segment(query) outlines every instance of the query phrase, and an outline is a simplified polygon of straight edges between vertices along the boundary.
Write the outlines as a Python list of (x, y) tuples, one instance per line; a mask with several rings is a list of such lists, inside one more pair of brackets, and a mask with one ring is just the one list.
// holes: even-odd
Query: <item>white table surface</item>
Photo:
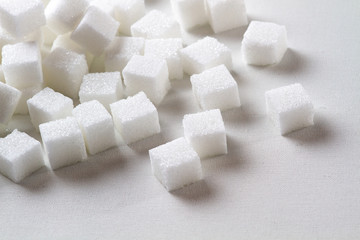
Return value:
[[(285, 25), (287, 29), (290, 48), (280, 64), (267, 67), (248, 66), (241, 60), (240, 49), (244, 28), (217, 34), (217, 38), (232, 49), (234, 65), (233, 74), (239, 85), (242, 108), (222, 112), (228, 135), (228, 155), (202, 161), (205, 180), (173, 193), (168, 193), (151, 173), (148, 149), (182, 136), (181, 120), (184, 114), (199, 111), (193, 99), (189, 80), (173, 82), (173, 87), (159, 108), (162, 134), (134, 144), (113, 149), (93, 157), (89, 161), (53, 172), (43, 169), (26, 179), (18, 185), (0, 175), (0, 239), (348, 239), (360, 239), (360, 18), (360, 0), (354, 0), (292, 0), (246, 0), (249, 18), (253, 20), (269, 21)], [(312, 97), (316, 111), (315, 126), (282, 137), (272, 126), (265, 114), (264, 91), (289, 84), (300, 82)], [(214, 35), (208, 26), (184, 34), (185, 43), (190, 43), (207, 35)], [(147, 9), (157, 8), (171, 14), (168, 0), (146, 0)]]

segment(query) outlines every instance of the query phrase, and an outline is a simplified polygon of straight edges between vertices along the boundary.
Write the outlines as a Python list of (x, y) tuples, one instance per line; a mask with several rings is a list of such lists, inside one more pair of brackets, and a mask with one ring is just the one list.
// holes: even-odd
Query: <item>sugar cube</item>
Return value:
[(244, 35), (241, 49), (243, 57), (246, 63), (256, 65), (265, 65), (274, 64), (280, 62), (285, 53), (287, 49), (287, 35), (285, 26), (278, 25), (273, 23), (267, 22), (252, 21), (249, 26)]
[(177, 20), (182, 26), (183, 28), (187, 29), (191, 29), (197, 26), (204, 25), (208, 23), (208, 20), (205, 7), (204, 0), (171, 0), (172, 8), (174, 14)]
[(181, 38), (181, 34), (180, 25), (173, 19), (164, 13), (158, 10), (152, 10), (136, 22), (131, 26), (131, 32), (132, 36), (137, 37), (152, 38), (150, 39), (157, 38)]
[(156, 108), (147, 97), (143, 91), (133, 96), (118, 101), (110, 105), (112, 115), (115, 126), (120, 133), (126, 143), (131, 143), (151, 136), (160, 132), (159, 116)]
[(229, 69), (233, 68), (232, 67), (232, 60), (231, 51), (228, 47), (221, 43), (217, 39), (210, 37), (205, 37), (179, 51), (182, 59), (184, 71), (190, 75), (203, 72), (204, 70), (223, 64)]
[(6, 82), (8, 84), (14, 87), (19, 88), (23, 88), (32, 86), (42, 84), (43, 80), (43, 77), (40, 51), (38, 45), (34, 42), (24, 42), (11, 45), (4, 45), (2, 53), (2, 65)]
[(123, 89), (121, 77), (120, 72), (107, 72), (103, 73), (91, 73), (84, 76), (83, 81), (80, 88), (79, 94), (80, 102), (82, 103), (87, 102), (92, 100), (96, 100), (103, 104), (106, 109), (110, 112), (110, 104), (117, 101), (123, 97)]
[(73, 102), (70, 98), (65, 96), (60, 93), (56, 92), (50, 88), (45, 88), (39, 92), (27, 101), (28, 108), (31, 121), (37, 130), (40, 124), (43, 123), (63, 118), (67, 117), (72, 115), (73, 106)]
[(202, 179), (203, 177), (202, 169), (200, 159), (198, 155), (195, 151), (183, 137), (182, 137), (157, 147), (149, 150), (149, 154), (151, 163), (152, 171), (155, 176), (163, 185), (168, 191), (172, 191), (183, 187), (190, 184), (198, 181)]
[(82, 80), (84, 75), (88, 73), (88, 68), (85, 56), (63, 48), (57, 48), (49, 54), (49, 56), (44, 59), (43, 64), (44, 75), (46, 84), (51, 88), (61, 93), (74, 99), (78, 98), (78, 94)]
[(225, 66), (226, 65), (222, 65), (206, 70), (199, 74), (192, 75), (190, 79), (192, 86), (193, 93), (197, 102), (202, 109), (206, 110), (219, 108), (221, 110), (226, 110), (240, 106), (240, 100), (239, 95), (238, 86), (231, 74)]
[(214, 109), (212, 110), (206, 111), (198, 113), (190, 114), (185, 115), (183, 119), (184, 136), (197, 153), (201, 159), (209, 157), (228, 153), (227, 152), (227, 146), (226, 133), (224, 124), (221, 113), (219, 109)]
[(314, 119), (314, 109), (313, 105), (309, 96), (301, 84), (298, 83), (290, 85), (270, 90), (265, 93), (267, 112), (270, 118), (278, 129), (279, 129), (281, 134), (284, 135), (290, 132), (304, 128), (310, 126), (314, 124), (313, 117)]
[(0, 82), (0, 124), (4, 124), (8, 123), (15, 111), (18, 103), (21, 97), (21, 92), (15, 88), (8, 85), (4, 83)]
[(32, 173), (41, 168), (44, 164), (43, 155), (41, 146), (40, 142), (31, 137), (25, 133), (21, 132), (15, 129), (13, 132), (4, 138), (0, 138), (0, 172), (9, 178), (13, 181), (17, 183), (19, 182)]
[(113, 3), (115, 15), (115, 19), (117, 19), (120, 23), (119, 31), (127, 35), (131, 35), (131, 31), (130, 29), (131, 25), (135, 23), (138, 20), (145, 15), (145, 4), (144, 0), (124, 0), (118, 1), (114, 0)]
[(27, 102), (28, 99), (32, 98), (32, 97), (43, 89), (42, 85), (37, 85), (29, 87), (25, 88), (22, 88), (18, 89), (21, 93), (21, 97), (16, 108), (15, 113), (16, 114), (28, 114), (29, 112)]
[(77, 121), (74, 117), (69, 117), (45, 123), (44, 123), (39, 126), (45, 152), (47, 154), (50, 164), (50, 165), (53, 170), (73, 164), (74, 164), (80, 161), (86, 160), (87, 156), (85, 144), (83, 136), (80, 128)]
[(155, 57), (165, 59), (167, 63), (169, 74), (169, 80), (178, 79), (183, 79), (183, 69), (181, 59), (179, 55), (179, 50), (183, 48), (182, 42), (182, 38), (169, 38), (167, 39), (148, 39), (145, 43), (144, 56)]

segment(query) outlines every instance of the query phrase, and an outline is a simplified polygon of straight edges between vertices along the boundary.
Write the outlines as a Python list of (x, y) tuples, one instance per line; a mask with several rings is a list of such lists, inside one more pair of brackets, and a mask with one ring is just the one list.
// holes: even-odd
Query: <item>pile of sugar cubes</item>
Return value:
[[(175, 18), (155, 9), (147, 10), (143, 0), (0, 0), (0, 44), (1, 54), (0, 77), (0, 124), (6, 126), (15, 114), (28, 114), (35, 130), (40, 133), (41, 142), (25, 133), (15, 130), (0, 140), (0, 172), (15, 182), (19, 182), (43, 166), (46, 158), (52, 170), (86, 160), (89, 155), (94, 155), (118, 145), (116, 131), (127, 145), (162, 132), (157, 109), (171, 88), (171, 81), (184, 79), (184, 73), (189, 75), (194, 99), (199, 107), (199, 112), (186, 114), (183, 119), (184, 136), (149, 150), (152, 172), (168, 191), (174, 190), (203, 179), (201, 160), (228, 153), (226, 131), (221, 112), (241, 106), (238, 85), (232, 75), (232, 51), (214, 37), (206, 36), (187, 46), (183, 45), (182, 32), (207, 24), (217, 33), (248, 25), (242, 41), (242, 54), (244, 62), (254, 65), (268, 65), (280, 62), (287, 49), (287, 36), (285, 27), (274, 23), (253, 21), (249, 25), (244, 0), (170, 0)], [(265, 97), (268, 115), (282, 135), (308, 126), (313, 125), (314, 110), (309, 96), (300, 84), (294, 84), (265, 92)], [(105, 71), (99, 71), (102, 64)]]

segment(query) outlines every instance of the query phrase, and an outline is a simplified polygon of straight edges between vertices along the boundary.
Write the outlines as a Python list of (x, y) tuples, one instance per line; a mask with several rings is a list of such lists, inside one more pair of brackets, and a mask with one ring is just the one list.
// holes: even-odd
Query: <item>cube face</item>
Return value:
[(87, 149), (90, 154), (95, 154), (103, 151), (112, 147), (116, 145), (115, 131), (112, 118), (110, 114), (100, 102), (94, 100), (89, 102), (83, 103), (77, 106), (73, 111), (73, 115), (77, 120), (81, 128), (82, 132), (84, 136)]
[(233, 68), (232, 67), (232, 60), (231, 53), (230, 49), (223, 44), (219, 42), (214, 38), (210, 37), (206, 37), (190, 45), (179, 51), (182, 60), (184, 71), (190, 75), (200, 73), (210, 68), (223, 64), (229, 69)]
[(194, 150), (184, 138), (179, 138), (170, 142), (152, 149), (149, 152), (151, 163), (153, 173), (168, 191), (170, 191), (178, 189), (195, 182), (201, 180), (203, 177), (200, 159), (196, 152)]
[(203, 0), (172, 0), (171, 2), (173, 11), (175, 16), (177, 20), (181, 25), (184, 29), (191, 29), (197, 26), (203, 25), (207, 23), (208, 22), (207, 13), (206, 15), (205, 5)]
[(9, 178), (15, 182), (19, 182), (26, 177), (43, 166), (44, 164), (42, 150), (40, 142), (34, 139), (25, 133), (15, 130), (6, 137), (0, 140), (0, 169), (1, 173)]
[(278, 25), (273, 23), (265, 22), (252, 21), (244, 35), (244, 38), (242, 44), (242, 52), (244, 60), (249, 64), (258, 65), (265, 65), (274, 64), (280, 62), (287, 49), (287, 37), (286, 30), (284, 26)]
[(49, 122), (41, 124), (39, 128), (45, 151), (48, 156), (51, 168), (54, 170), (69, 165), (74, 164), (87, 158), (85, 143), (79, 126), (76, 119), (73, 117), (67, 117), (67, 118)]
[(134, 96), (121, 100), (110, 105), (112, 115), (115, 126), (120, 133), (126, 143), (131, 143), (151, 136), (160, 132), (160, 127), (158, 113), (156, 108), (150, 101), (146, 96), (144, 92), (140, 92)]
[(278, 129), (279, 129), (281, 134), (284, 135), (290, 132), (294, 131), (313, 125), (314, 109), (309, 96), (304, 89), (300, 84), (293, 84), (291, 85), (271, 90), (265, 93), (267, 112), (270, 118)]
[(118, 1), (114, 3), (114, 7), (115, 17), (120, 23), (119, 31), (127, 35), (131, 35), (131, 25), (135, 23), (138, 20), (145, 15), (145, 4), (144, 0), (121, 0), (123, 1)]
[(1, 124), (5, 124), (9, 122), (16, 109), (18, 103), (21, 97), (21, 92), (15, 88), (1, 82), (0, 83), (0, 122)]
[(233, 29), (239, 27), (244, 26), (248, 24), (245, 5), (244, 0), (205, 0), (208, 13), (209, 22), (214, 32), (217, 33)]
[(202, 109), (206, 110), (219, 108), (221, 110), (226, 110), (240, 106), (240, 101), (238, 89), (238, 85), (225, 66), (226, 65), (221, 65), (216, 67), (209, 69), (199, 74), (192, 75), (190, 79), (192, 86), (193, 93), (197, 102)]
[(165, 14), (157, 10), (152, 10), (143, 17), (136, 22), (131, 26), (131, 32), (132, 36), (136, 37), (140, 37), (152, 39), (157, 38), (181, 38), (181, 32), (179, 24), (176, 21)]

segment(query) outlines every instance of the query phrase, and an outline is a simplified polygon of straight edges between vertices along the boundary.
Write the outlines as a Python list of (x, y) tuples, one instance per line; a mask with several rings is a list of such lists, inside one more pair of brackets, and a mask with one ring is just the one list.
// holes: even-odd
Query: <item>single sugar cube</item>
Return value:
[(71, 35), (71, 39), (72, 39), (91, 53), (97, 56), (101, 55), (105, 49), (112, 41), (116, 35), (119, 24), (118, 22), (105, 12), (94, 6), (90, 6), (87, 10), (83, 18), (77, 27)]
[(40, 51), (38, 45), (34, 42), (24, 42), (11, 45), (4, 45), (2, 52), (2, 65), (7, 85), (8, 84), (14, 87), (19, 88), (31, 87), (32, 86), (42, 84), (43, 78), (41, 59)]
[(123, 0), (119, 1), (113, 1), (115, 19), (117, 19), (120, 23), (119, 31), (127, 35), (131, 35), (131, 31), (130, 29), (131, 25), (135, 23), (138, 20), (145, 15), (145, 4), (144, 0)]
[(45, 152), (47, 154), (50, 164), (50, 165), (53, 170), (70, 165), (74, 164), (80, 161), (86, 160), (87, 156), (85, 144), (83, 136), (80, 128), (77, 121), (74, 117), (69, 117), (45, 123), (44, 123), (39, 126)]
[(156, 134), (160, 132), (159, 116), (156, 108), (147, 97), (143, 91), (139, 93), (126, 99), (120, 100), (110, 105), (112, 115), (115, 126), (120, 133), (126, 143), (130, 143), (135, 142)]
[(169, 80), (178, 79), (183, 79), (183, 69), (181, 59), (179, 54), (179, 50), (183, 48), (182, 42), (182, 38), (169, 38), (167, 39), (150, 39), (145, 42), (144, 56), (155, 57), (165, 59), (167, 63), (169, 74)]
[(46, 24), (46, 21), (44, 13), (44, 6), (41, 0), (2, 0), (0, 3), (0, 25), (5, 29), (12, 35), (17, 38), (23, 37), (37, 30), (42, 26)]
[(281, 134), (284, 135), (290, 132), (304, 128), (310, 126), (314, 124), (313, 117), (314, 119), (314, 108), (310, 98), (301, 84), (297, 83), (291, 85), (267, 91), (265, 94), (266, 102), (267, 112), (270, 118), (278, 129), (279, 129)]
[(192, 86), (193, 93), (197, 102), (202, 109), (206, 110), (219, 108), (221, 110), (226, 110), (240, 106), (240, 102), (238, 86), (231, 74), (225, 66), (226, 65), (221, 65), (216, 67), (209, 69), (199, 74), (192, 75), (190, 79)]
[(156, 38), (181, 38), (181, 34), (180, 25), (173, 19), (164, 13), (160, 11), (156, 10), (152, 10), (143, 17), (136, 22), (131, 26), (131, 32), (132, 36), (136, 37), (140, 37), (153, 39)]
[(60, 93), (56, 92), (50, 88), (45, 88), (36, 94), (31, 98), (27, 102), (30, 117), (32, 122), (36, 129), (39, 129), (38, 126), (43, 123), (63, 118), (67, 117), (72, 115), (73, 106), (73, 102), (70, 98), (65, 96)]
[(191, 29), (197, 26), (204, 25), (208, 23), (208, 21), (204, 0), (171, 0), (172, 8), (174, 14), (177, 20), (182, 26), (185, 29)]
[(9, 178), (13, 181), (17, 183), (19, 182), (32, 173), (41, 168), (44, 164), (43, 155), (41, 146), (40, 142), (31, 137), (25, 133), (21, 132), (15, 129), (13, 132), (4, 138), (0, 138), (0, 172), (4, 175)]
[(183, 119), (184, 136), (194, 149), (197, 153), (201, 159), (214, 156), (223, 154), (227, 154), (227, 146), (226, 133), (224, 124), (221, 113), (219, 109), (214, 109), (207, 111), (198, 113), (190, 114), (185, 115)]
[(28, 108), (27, 101), (28, 100), (43, 89), (42, 85), (37, 85), (29, 87), (20, 89), (17, 90), (21, 91), (21, 97), (19, 101), (14, 114), (28, 114), (29, 112)]
[(88, 68), (85, 56), (63, 48), (57, 48), (49, 54), (49, 56), (44, 59), (43, 64), (44, 75), (45, 81), (48, 86), (56, 91), (61, 93), (74, 99), (78, 98), (78, 94), (82, 80), (84, 75), (88, 73)]
[(233, 68), (232, 67), (232, 60), (231, 51), (228, 47), (221, 43), (217, 39), (210, 37), (205, 37), (179, 51), (181, 56), (184, 70), (187, 74), (191, 75), (202, 72), (207, 69), (223, 64), (229, 69)]
[(82, 103), (87, 102), (92, 100), (96, 100), (103, 104), (106, 109), (110, 112), (110, 104), (115, 102), (119, 100), (123, 97), (123, 89), (121, 77), (120, 72), (106, 72), (104, 73), (91, 73), (84, 76), (83, 81), (80, 88), (79, 94), (80, 102)]
[(205, 0), (206, 7), (207, 9), (209, 22), (214, 32), (217, 33), (229, 30), (243, 26), (247, 25), (248, 22), (244, 0)]
[(110, 114), (100, 102), (95, 100), (83, 103), (74, 108), (73, 115), (77, 120), (79, 124), (83, 134), (88, 152), (91, 154), (96, 154), (103, 151), (115, 146), (116, 144), (115, 134), (115, 130), (112, 118)]
[(86, 0), (51, 0), (45, 9), (45, 14), (47, 22), (48, 27), (57, 34), (63, 34), (71, 31), (75, 28), (82, 18), (85, 12), (89, 5), (89, 2)]
[(152, 171), (155, 176), (169, 192), (181, 188), (185, 186), (196, 182), (203, 179), (202, 167), (199, 156), (186, 140), (182, 137), (157, 147), (149, 150), (149, 154), (151, 163)]
[(157, 58), (142, 56), (134, 55), (124, 69), (123, 72), (124, 82), (126, 89), (128, 95), (133, 95), (141, 91), (144, 91), (148, 98), (157, 106), (163, 99), (167, 93), (170, 87), (169, 76), (167, 64), (165, 60)]
[(243, 57), (246, 63), (254, 65), (265, 65), (274, 64), (280, 62), (284, 55), (287, 49), (287, 35), (285, 26), (278, 25), (273, 23), (266, 22), (252, 21), (249, 26), (244, 35), (241, 49)]
[(13, 115), (16, 109), (18, 103), (21, 97), (21, 92), (15, 88), (1, 82), (0, 83), (0, 124), (7, 124)]

